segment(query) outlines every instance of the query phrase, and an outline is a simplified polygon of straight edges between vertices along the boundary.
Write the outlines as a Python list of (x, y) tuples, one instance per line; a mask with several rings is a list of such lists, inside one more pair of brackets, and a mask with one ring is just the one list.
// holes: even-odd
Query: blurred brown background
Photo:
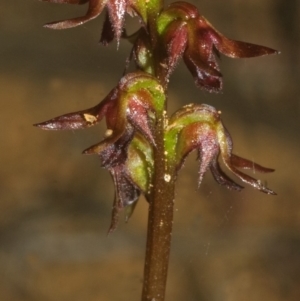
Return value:
[[(77, 132), (44, 132), (34, 128), (32, 124), (71, 111), (87, 108), (99, 102), (119, 80), (131, 45), (123, 41), (118, 52), (115, 43), (106, 48), (98, 45), (102, 24), (102, 17), (88, 23), (80, 28), (63, 31), (51, 31), (41, 27), (46, 22), (82, 14), (86, 11), (86, 6), (80, 7), (42, 3), (37, 0), (0, 0), (0, 68), (1, 102), (0, 243), (0, 299), (7, 301), (41, 300), (46, 301), (93, 300), (110, 301), (139, 300), (141, 292), (147, 213), (147, 207), (143, 198), (139, 203), (133, 216), (128, 224), (121, 222), (114, 235), (106, 237), (113, 197), (113, 187), (108, 173), (101, 169), (96, 157), (85, 157), (80, 154), (82, 150), (102, 139), (104, 126)], [(203, 14), (223, 33), (229, 37), (268, 46), (282, 51), (281, 55), (245, 60), (234, 60), (223, 57), (220, 64), (224, 77), (224, 91), (222, 95), (211, 95), (197, 90), (190, 75), (184, 66), (180, 65), (173, 76), (170, 88), (170, 112), (189, 102), (209, 103), (222, 111), (223, 121), (231, 133), (235, 144), (235, 153), (277, 170), (273, 175), (256, 175), (279, 195), (268, 196), (247, 187), (240, 193), (228, 191), (214, 182), (209, 173), (197, 191), (197, 169), (194, 162), (196, 156), (191, 156), (180, 176), (177, 188), (175, 222), (167, 300), (180, 301), (225, 301), (293, 301), (300, 300), (300, 258), (299, 107), (300, 2), (296, 0), (280, 0), (214, 1), (195, 1)], [(137, 23), (128, 18), (127, 25), (132, 29)]]

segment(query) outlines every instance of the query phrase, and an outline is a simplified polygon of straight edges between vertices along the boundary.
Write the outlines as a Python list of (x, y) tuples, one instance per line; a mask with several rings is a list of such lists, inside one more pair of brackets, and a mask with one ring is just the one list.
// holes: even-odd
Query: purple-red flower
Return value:
[(208, 105), (203, 104), (199, 105), (192, 104), (184, 107), (176, 112), (170, 119), (169, 125), (166, 132), (167, 149), (168, 154), (175, 163), (177, 171), (183, 166), (184, 161), (188, 154), (194, 150), (198, 151), (198, 160), (200, 161), (199, 174), (199, 180), (199, 186), (206, 172), (209, 168), (213, 176), (218, 183), (225, 186), (230, 189), (236, 190), (240, 191), (243, 187), (236, 183), (223, 172), (217, 159), (221, 157), (225, 166), (236, 176), (242, 181), (267, 194), (277, 194), (262, 184), (263, 183), (240, 171), (239, 168), (244, 169), (250, 169), (253, 171), (266, 173), (275, 171), (272, 169), (263, 167), (253, 162), (233, 154), (233, 144), (230, 135), (222, 123), (220, 115), (216, 109)]
[(222, 76), (217, 62), (217, 58), (221, 53), (232, 58), (246, 58), (278, 53), (277, 51), (266, 47), (238, 41), (232, 40), (224, 36), (220, 33), (200, 14), (194, 5), (184, 2), (175, 2), (162, 12), (158, 19), (158, 32), (162, 40), (162, 46), (165, 52), (165, 58), (162, 65), (165, 66), (164, 73), (167, 82), (170, 75), (173, 71), (179, 60), (182, 56), (184, 61), (194, 78), (196, 85), (210, 92), (219, 92), (222, 88)]
[(109, 233), (115, 230), (117, 226), (120, 212), (125, 209), (125, 219), (127, 222), (134, 210), (140, 196), (142, 193), (149, 202), (150, 184), (152, 180), (154, 162), (153, 161), (152, 147), (139, 135), (135, 135), (135, 136), (128, 146), (126, 160), (122, 163), (116, 165), (108, 169), (113, 179), (116, 192), (113, 207), (111, 224), (109, 229)]
[[(155, 144), (152, 131), (153, 116), (155, 118), (155, 101), (151, 89), (157, 89), (156, 92), (162, 89), (154, 78), (146, 73), (137, 72), (128, 74), (121, 79), (118, 86), (111, 91), (99, 104), (94, 107), (77, 112), (69, 113), (35, 125), (43, 130), (70, 130), (87, 128), (93, 126), (101, 121), (105, 117), (108, 130), (107, 129), (106, 138), (98, 144), (91, 147), (84, 151), (85, 154), (99, 153), (106, 149), (108, 154), (104, 157), (112, 157), (109, 153), (114, 153), (121, 150), (133, 137), (133, 132), (138, 131), (147, 138), (150, 143)], [(110, 152), (106, 147), (111, 147), (117, 142), (116, 148)]]
[(153, 126), (156, 121), (157, 111), (162, 109), (164, 102), (164, 95), (162, 87), (159, 84), (152, 76), (146, 73), (137, 72), (128, 74), (121, 79), (117, 87), (112, 90), (99, 104), (89, 109), (63, 115), (35, 125), (40, 128), (46, 130), (72, 130), (88, 128), (97, 124), (105, 117), (107, 126), (105, 137), (102, 141), (85, 150), (83, 154), (95, 154), (99, 156), (102, 166), (108, 170), (112, 176), (116, 190), (116, 194), (113, 209), (112, 221), (110, 231), (114, 230), (117, 224), (118, 216), (119, 211), (127, 208), (126, 218), (129, 218), (140, 195), (142, 193), (147, 197), (153, 171), (153, 165), (152, 150), (155, 146), (153, 130)]
[[(102, 12), (105, 7), (107, 8), (109, 19), (106, 15), (106, 19), (102, 36), (112, 34), (119, 41), (121, 36), (124, 24), (125, 16), (126, 12), (132, 15), (136, 14), (140, 16), (141, 18), (145, 19), (145, 13), (143, 7), (138, 0), (41, 0), (41, 1), (54, 3), (65, 4), (83, 4), (88, 3), (88, 8), (87, 13), (83, 16), (78, 17), (70, 19), (59, 21), (46, 24), (45, 27), (55, 29), (65, 29), (75, 27), (83, 24), (99, 16)], [(102, 39), (105, 40), (104, 36)]]

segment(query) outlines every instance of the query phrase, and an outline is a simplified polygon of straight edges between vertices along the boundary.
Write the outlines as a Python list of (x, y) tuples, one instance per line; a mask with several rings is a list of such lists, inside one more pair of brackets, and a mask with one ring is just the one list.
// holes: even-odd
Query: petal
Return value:
[[(268, 194), (276, 195), (276, 193), (270, 189), (263, 185), (262, 181), (255, 179), (250, 176), (239, 171), (236, 167), (246, 168), (250, 168), (251, 161), (232, 155), (232, 140), (228, 132), (224, 128), (220, 122), (220, 128), (218, 129), (219, 141), (221, 152), (222, 159), (227, 168), (244, 182), (261, 191)], [(263, 172), (271, 172), (272, 170), (263, 167), (257, 164), (254, 165), (257, 171), (263, 170)], [(221, 132), (223, 128), (223, 134)], [(253, 162), (252, 165), (253, 168)]]
[(110, 20), (114, 30), (114, 33), (118, 43), (119, 43), (121, 36), (124, 24), (126, 8), (128, 0), (109, 0), (107, 4), (107, 8), (109, 13)]
[(207, 39), (210, 39), (218, 51), (223, 54), (229, 57), (234, 58), (247, 58), (260, 56), (272, 54), (278, 54), (279, 52), (275, 50), (268, 47), (258, 45), (250, 43), (232, 40), (226, 37), (220, 33), (202, 16), (198, 20), (198, 26), (202, 28), (206, 33)]
[(235, 190), (239, 191), (243, 189), (244, 188), (235, 182), (224, 173), (219, 164), (217, 160), (217, 157), (215, 157), (212, 161), (210, 167), (210, 169), (214, 178), (219, 184), (224, 186), (231, 190)]
[(170, 127), (181, 127), (185, 125), (187, 125), (192, 122), (191, 121), (195, 122), (206, 121), (213, 123), (214, 123), (220, 120), (219, 112), (213, 107), (209, 105), (205, 104), (195, 104), (191, 103), (184, 106), (181, 109), (177, 110), (170, 118), (170, 122), (169, 120)]
[(154, 74), (154, 63), (152, 53), (150, 50), (151, 48), (151, 44), (149, 40), (148, 34), (146, 32), (144, 28), (142, 28), (130, 36), (126, 36), (126, 38), (129, 42), (134, 44), (131, 55), (130, 60), (133, 58), (136, 64), (139, 69), (150, 74)]
[(149, 193), (150, 184), (152, 179), (154, 166), (153, 155), (153, 150), (151, 146), (145, 138), (140, 135), (135, 135), (129, 146), (127, 153), (128, 153), (128, 158), (125, 163), (128, 174), (132, 182), (143, 192), (146, 197)]
[(217, 32), (211, 31), (210, 34), (214, 42), (216, 49), (221, 53), (229, 57), (234, 58), (248, 58), (261, 56), (273, 54), (279, 54), (279, 52), (273, 49), (267, 47), (249, 43), (245, 42), (237, 41), (229, 39), (223, 36), (218, 34)]
[[(85, 16), (56, 22), (49, 23), (45, 25), (44, 26), (44, 27), (54, 29), (65, 29), (75, 27), (83, 24), (95, 18), (99, 15), (100, 15), (102, 11), (108, 0), (89, 0), (89, 7), (87, 12)], [(75, 1), (71, 3), (76, 3)], [(81, 3), (85, 3), (85, 0), (84, 2)]]
[(208, 57), (204, 56), (204, 53), (201, 53), (192, 49), (191, 49), (189, 45), (183, 56), (184, 61), (189, 70), (194, 78), (195, 83), (198, 87), (203, 89), (209, 92), (220, 92), (222, 89), (222, 75), (215, 67), (216, 63), (213, 61), (209, 61)]
[(101, 162), (102, 167), (109, 169), (114, 168), (117, 166), (124, 164), (128, 157), (128, 148), (134, 136), (134, 129), (128, 126), (121, 136), (113, 136), (105, 139), (101, 142), (85, 150), (82, 154), (95, 154), (99, 155)]
[(212, 126), (207, 122), (195, 122), (188, 125), (183, 128), (178, 137), (177, 148), (177, 170), (179, 170), (183, 164), (184, 160), (191, 151), (196, 150), (198, 151), (198, 159), (200, 162), (199, 175), (198, 186), (200, 186), (204, 175), (207, 170), (210, 166), (212, 159), (218, 154), (219, 150), (218, 142), (216, 136), (215, 132)]
[(199, 149), (198, 147), (198, 157), (200, 161), (199, 175), (198, 186), (199, 188), (204, 176), (204, 175), (208, 169), (211, 165), (213, 160), (217, 155), (219, 151), (219, 147), (216, 140), (215, 134), (211, 129), (205, 138), (205, 139), (201, 144)]
[(136, 207), (137, 203), (137, 201), (129, 205), (124, 208), (125, 210), (125, 222), (127, 223), (132, 215)]
[(174, 70), (179, 60), (182, 56), (184, 52), (187, 45), (188, 34), (187, 27), (186, 23), (179, 20), (176, 20), (169, 25), (165, 34), (164, 39), (165, 43), (167, 47), (167, 60), (166, 58), (167, 64), (166, 73), (165, 77), (168, 79), (170, 75)]
[(112, 25), (107, 12), (106, 13), (105, 19), (104, 21), (101, 35), (100, 42), (101, 43), (105, 46), (107, 46), (114, 38), (114, 34)]
[[(110, 170), (111, 175), (112, 175), (116, 191), (114, 203), (113, 207), (111, 224), (108, 233), (109, 234), (113, 232), (116, 229), (118, 221), (119, 213), (124, 208), (128, 206), (132, 206), (135, 202), (136, 203), (140, 195), (139, 189), (134, 186), (128, 178), (124, 165), (120, 165), (115, 167)], [(128, 215), (126, 218), (128, 219)]]
[(128, 126), (124, 121), (124, 126), (120, 126), (120, 128), (114, 131), (110, 129), (108, 130), (109, 136), (99, 143), (96, 144), (83, 151), (83, 153), (88, 155), (92, 154), (96, 154), (100, 156), (102, 164), (106, 169), (118, 163), (119, 164), (125, 161), (127, 157), (126, 153), (129, 142), (132, 140), (134, 131), (132, 127)]
[(261, 180), (257, 180), (248, 175), (241, 172), (232, 165), (227, 162), (225, 164), (227, 167), (229, 169), (238, 177), (244, 182), (250, 185), (256, 189), (260, 190), (262, 192), (269, 194), (276, 195), (276, 193), (270, 189), (263, 185), (262, 181)]
[(179, 2), (170, 3), (169, 7), (162, 13), (170, 17), (177, 18), (175, 19), (188, 20), (193, 18), (197, 18), (199, 15), (197, 7), (189, 3), (181, 1), (177, 1)]
[(123, 165), (115, 168), (111, 171), (115, 176), (115, 182), (114, 180), (117, 189), (117, 193), (119, 201), (121, 204), (122, 208), (132, 205), (133, 203), (137, 201), (138, 197), (140, 196), (140, 192), (138, 188), (132, 183), (128, 177), (127, 173), (124, 166)]
[(149, 140), (151, 144), (155, 146), (154, 131), (150, 116), (151, 114), (155, 114), (149, 104), (149, 98), (151, 97), (146, 90), (141, 90), (131, 96), (129, 102), (128, 100), (127, 118), (134, 128), (140, 132), (145, 138)]
[(117, 193), (115, 192), (114, 200), (113, 204), (111, 220), (111, 223), (108, 231), (107, 234), (108, 235), (115, 231), (117, 227), (119, 220), (119, 216), (120, 210), (121, 212), (123, 208), (117, 196)]
[(112, 106), (115, 100), (115, 90), (112, 90), (104, 100), (94, 107), (89, 109), (63, 115), (38, 124), (34, 124), (34, 126), (38, 127), (44, 130), (71, 130), (82, 129), (87, 128), (93, 126), (102, 120), (107, 111), (110, 106)]
[(130, 101), (130, 98), (137, 95), (137, 98), (145, 108), (149, 108), (148, 112), (149, 111), (158, 112), (158, 111), (162, 112), (164, 110), (165, 96), (166, 98), (165, 92), (163, 88), (160, 84), (156, 78), (149, 74), (144, 72), (133, 72), (135, 73), (130, 73), (126, 75), (120, 80), (119, 85), (120, 89), (124, 95), (128, 96), (128, 101)]
[(276, 171), (273, 169), (264, 167), (254, 162), (240, 157), (236, 155), (232, 154), (230, 160), (232, 165), (237, 168), (248, 169), (249, 169), (253, 170), (254, 174), (256, 171), (263, 173), (267, 173)]

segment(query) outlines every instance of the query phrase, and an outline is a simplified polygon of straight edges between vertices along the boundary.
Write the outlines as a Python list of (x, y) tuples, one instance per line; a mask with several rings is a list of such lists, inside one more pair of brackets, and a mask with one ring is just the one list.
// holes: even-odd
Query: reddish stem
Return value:
[(172, 170), (169, 168), (165, 158), (164, 141), (164, 119), (163, 114), (158, 119), (156, 127), (156, 139), (157, 147), (154, 152), (155, 168), (155, 172), (153, 182), (153, 188), (151, 196), (149, 208), (147, 240), (143, 288), (142, 297), (142, 301), (165, 301), (165, 294), (169, 259), (171, 244), (171, 240), (173, 220), (173, 213), (175, 181)]

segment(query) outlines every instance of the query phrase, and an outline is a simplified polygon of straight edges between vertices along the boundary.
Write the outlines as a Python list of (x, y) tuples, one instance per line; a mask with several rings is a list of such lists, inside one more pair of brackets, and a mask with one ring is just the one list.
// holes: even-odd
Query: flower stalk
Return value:
[[(220, 167), (219, 158), (228, 170), (243, 182), (264, 193), (272, 195), (277, 194), (262, 184), (263, 183), (240, 171), (240, 169), (251, 169), (258, 172), (268, 173), (275, 171), (233, 154), (233, 144), (231, 136), (221, 120), (219, 111), (206, 104), (188, 104), (177, 111), (169, 118), (167, 112), (167, 96), (169, 80), (180, 59), (184, 61), (192, 76), (197, 87), (207, 92), (219, 93), (223, 87), (222, 76), (217, 58), (222, 54), (232, 58), (247, 58), (279, 53), (271, 48), (233, 40), (222, 35), (200, 14), (195, 6), (183, 1), (175, 2), (164, 8), (164, 0), (41, 0), (48, 2), (64, 4), (88, 4), (85, 16), (49, 23), (44, 26), (53, 29), (65, 29), (75, 27), (94, 19), (106, 9), (106, 14), (100, 40), (104, 46), (116, 39), (119, 48), (121, 38), (128, 40), (133, 45), (130, 57), (136, 65), (136, 71), (129, 73), (125, 70), (125, 74), (114, 89), (96, 106), (82, 111), (65, 114), (34, 125), (45, 130), (71, 130), (84, 129), (95, 125), (105, 118), (107, 128), (106, 135), (102, 141), (86, 149), (83, 153), (97, 155), (100, 159), (102, 167), (108, 170), (113, 179), (116, 190), (109, 233), (116, 229), (120, 213), (125, 209), (125, 219), (128, 220), (133, 212), (140, 195), (144, 195), (149, 205), (147, 238), (142, 295), (142, 301), (164, 301), (165, 297), (172, 232), (176, 178), (187, 156), (193, 151), (197, 151), (199, 164), (199, 187), (205, 174), (209, 169), (218, 184), (232, 190), (241, 191), (243, 187), (230, 178)], [(126, 14), (139, 17), (141, 28), (136, 32), (127, 36), (124, 19)]]
[[(164, 105), (164, 110), (159, 113), (155, 127), (155, 135), (156, 147), (154, 150), (154, 168), (153, 183), (151, 189), (148, 213), (147, 238), (144, 266), (144, 271), (142, 295), (141, 301), (150, 301), (155, 300), (160, 301), (164, 301), (166, 289), (171, 243), (173, 223), (173, 217), (175, 194), (175, 180), (174, 167), (169, 164), (165, 148), (165, 129), (168, 122), (166, 113), (167, 107), (167, 100)], [(151, 7), (148, 11), (149, 29), (150, 43), (152, 51), (153, 57), (152, 61), (154, 74), (159, 79), (163, 86), (165, 86), (164, 77), (162, 75), (160, 43), (158, 42), (157, 19), (163, 7), (163, 0), (154, 0), (149, 3)]]
[(165, 297), (165, 293), (171, 244), (172, 229), (175, 185), (174, 170), (168, 163), (165, 150), (164, 141), (165, 117), (162, 113), (158, 119), (156, 127), (156, 140), (157, 146), (154, 152), (154, 171), (153, 186), (151, 192), (148, 216), (148, 222), (147, 239), (144, 272), (144, 277), (142, 295), (142, 301), (150, 301), (152, 300), (163, 301)]

